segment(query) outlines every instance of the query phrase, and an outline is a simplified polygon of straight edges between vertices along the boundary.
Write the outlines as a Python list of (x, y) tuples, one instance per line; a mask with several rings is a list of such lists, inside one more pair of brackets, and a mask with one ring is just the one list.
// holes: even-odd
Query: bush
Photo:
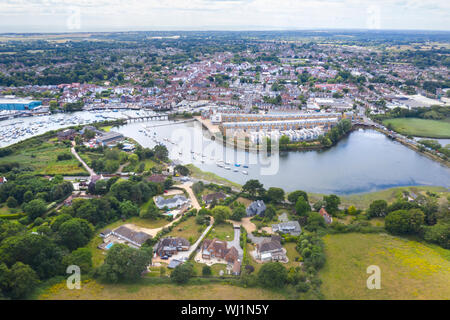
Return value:
[(258, 281), (263, 287), (274, 288), (278, 288), (282, 287), (286, 284), (287, 280), (287, 271), (285, 267), (281, 263), (277, 262), (271, 262), (264, 264), (261, 268), (258, 273)]
[(297, 284), (295, 288), (297, 292), (301, 292), (304, 293), (308, 291), (310, 289), (310, 285), (309, 284), (304, 282), (301, 282)]
[(212, 272), (211, 267), (210, 267), (206, 265), (204, 267), (203, 265), (202, 271), (202, 275), (205, 276), (211, 276), (212, 274)]
[(183, 284), (188, 282), (190, 278), (194, 276), (195, 274), (193, 267), (194, 266), (190, 263), (188, 262), (177, 266), (173, 271), (170, 276), (170, 277), (175, 283), (179, 284)]

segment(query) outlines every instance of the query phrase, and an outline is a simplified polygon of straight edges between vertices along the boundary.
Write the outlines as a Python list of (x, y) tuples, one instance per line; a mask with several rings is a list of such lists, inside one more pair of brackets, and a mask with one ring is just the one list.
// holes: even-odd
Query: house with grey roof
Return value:
[(184, 205), (190, 203), (190, 200), (185, 197), (186, 196), (180, 195), (175, 195), (175, 196), (171, 198), (167, 198), (167, 199), (161, 196), (159, 196), (155, 198), (155, 202), (156, 206), (160, 209), (162, 209), (166, 207), (170, 209), (177, 208), (179, 208)]
[(265, 205), (263, 200), (256, 200), (249, 205), (246, 210), (247, 216), (248, 217), (254, 216), (257, 215), (263, 215), (266, 209), (266, 205)]
[(264, 240), (256, 245), (256, 258), (263, 262), (274, 261), (287, 261), (286, 251), (282, 246), (281, 241), (281, 237), (275, 235), (270, 238)]
[(156, 244), (154, 248), (154, 252), (158, 255), (162, 257), (167, 255), (168, 256), (175, 254), (180, 251), (185, 251), (189, 250), (190, 246), (190, 242), (187, 240), (183, 238), (176, 238), (168, 237), (162, 239)]
[(287, 221), (289, 222), (284, 222), (277, 224), (272, 225), (272, 231), (276, 233), (277, 232), (289, 234), (295, 236), (296, 236), (300, 235), (302, 231), (300, 225), (298, 221)]
[(129, 243), (128, 244), (139, 248), (140, 247), (149, 239), (152, 237), (148, 234), (143, 232), (137, 231), (135, 231), (123, 225), (112, 231), (112, 234), (120, 239), (124, 240)]
[(120, 133), (112, 131), (110, 131), (108, 132), (102, 133), (101, 135), (96, 138), (97, 143), (104, 146), (109, 144), (116, 143), (123, 140), (124, 138), (124, 136)]

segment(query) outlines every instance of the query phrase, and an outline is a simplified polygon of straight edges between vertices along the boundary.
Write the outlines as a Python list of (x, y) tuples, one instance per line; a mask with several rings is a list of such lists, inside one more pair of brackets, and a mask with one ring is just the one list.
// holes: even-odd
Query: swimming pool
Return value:
[(111, 242), (112, 243), (109, 243), (104, 247), (108, 250), (115, 244)]

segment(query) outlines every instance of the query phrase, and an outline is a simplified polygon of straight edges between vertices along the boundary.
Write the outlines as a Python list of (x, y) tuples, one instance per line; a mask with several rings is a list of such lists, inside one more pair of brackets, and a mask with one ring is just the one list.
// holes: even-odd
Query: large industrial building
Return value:
[(42, 103), (41, 101), (35, 100), (22, 99), (0, 98), (0, 110), (31, 110), (41, 105)]

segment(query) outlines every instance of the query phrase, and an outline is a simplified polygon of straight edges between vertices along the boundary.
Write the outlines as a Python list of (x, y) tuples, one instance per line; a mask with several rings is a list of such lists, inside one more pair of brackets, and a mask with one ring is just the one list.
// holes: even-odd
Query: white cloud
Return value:
[(0, 24), (3, 32), (12, 31), (4, 28), (21, 28), (25, 31), (27, 27), (39, 26), (43, 28), (48, 27), (64, 30), (71, 8), (80, 7), (82, 29), (86, 30), (102, 28), (104, 29), (122, 27), (149, 29), (156, 29), (166, 27), (174, 29), (211, 28), (231, 29), (253, 27), (262, 29), (275, 27), (289, 29), (336, 28), (366, 28), (373, 17), (373, 12), (378, 12), (380, 29), (429, 29), (450, 30), (450, 1), (444, 0), (382, 0), (378, 1), (362, 0), (194, 0), (0, 0)]

